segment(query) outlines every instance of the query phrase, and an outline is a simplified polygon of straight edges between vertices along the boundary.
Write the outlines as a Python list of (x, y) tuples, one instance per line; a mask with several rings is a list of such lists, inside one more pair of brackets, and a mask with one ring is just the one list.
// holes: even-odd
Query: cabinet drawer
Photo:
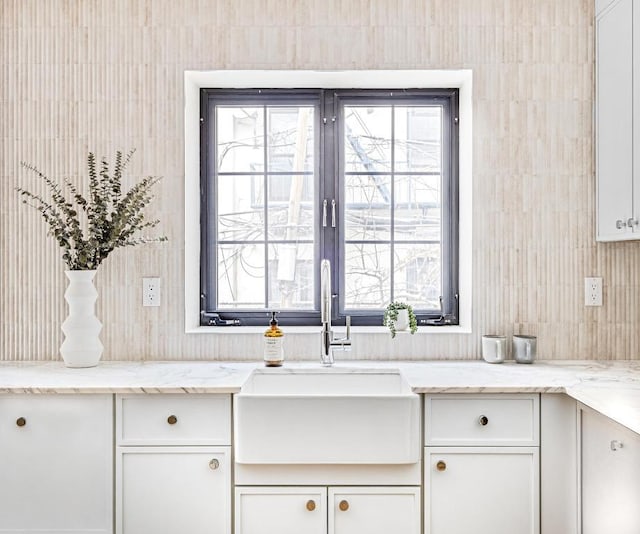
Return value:
[(229, 395), (214, 395), (172, 394), (170, 395), (121, 395), (116, 398), (116, 409), (117, 417), (116, 428), (118, 445), (231, 445), (231, 408)]
[(537, 446), (539, 442), (539, 395), (466, 395), (429, 395), (425, 397), (425, 445), (466, 446)]

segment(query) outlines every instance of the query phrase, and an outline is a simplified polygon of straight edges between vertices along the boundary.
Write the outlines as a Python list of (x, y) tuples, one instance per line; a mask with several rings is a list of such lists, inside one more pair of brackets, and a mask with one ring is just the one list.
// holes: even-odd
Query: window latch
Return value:
[(332, 199), (331, 207), (332, 213), (332, 225), (331, 223), (332, 228), (335, 228), (336, 226), (336, 203), (335, 199)]
[[(334, 228), (336, 227), (336, 203), (335, 199), (331, 199), (331, 227)], [(328, 200), (324, 198), (323, 203), (322, 226), (326, 228), (328, 223), (327, 222)]]

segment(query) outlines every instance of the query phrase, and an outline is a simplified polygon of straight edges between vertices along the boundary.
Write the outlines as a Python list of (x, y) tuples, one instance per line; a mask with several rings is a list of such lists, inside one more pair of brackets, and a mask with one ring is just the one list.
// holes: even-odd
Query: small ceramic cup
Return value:
[(489, 363), (503, 363), (507, 355), (507, 340), (506, 336), (498, 335), (482, 335), (482, 356), (485, 361)]
[(514, 335), (512, 342), (512, 350), (514, 359), (517, 363), (530, 364), (536, 359), (537, 339), (535, 336), (527, 335)]

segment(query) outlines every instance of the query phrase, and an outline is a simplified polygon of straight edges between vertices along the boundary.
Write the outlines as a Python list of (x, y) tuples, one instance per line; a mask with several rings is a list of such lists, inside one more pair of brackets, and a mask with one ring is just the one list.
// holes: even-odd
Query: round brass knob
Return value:
[(483, 415), (479, 417), (479, 424), (483, 426), (485, 426), (487, 425), (489, 421), (487, 417)]
[(306, 503), (306, 509), (309, 511), (314, 511), (316, 508), (316, 504), (314, 500), (308, 500)]
[(176, 416), (174, 415), (170, 415), (167, 419), (168, 424), (172, 425), (176, 424), (178, 420)]
[(346, 511), (349, 509), (349, 505), (348, 501), (344, 500), (341, 500), (339, 504), (339, 509), (342, 511)]
[(216, 458), (210, 460), (209, 465), (210, 469), (215, 470), (219, 468), (219, 462)]
[(445, 462), (441, 460), (439, 461), (438, 461), (436, 465), (436, 469), (441, 472), (446, 470), (447, 467)]
[(26, 419), (23, 417), (19, 417), (16, 421), (17, 426), (20, 427), (24, 427), (26, 424)]

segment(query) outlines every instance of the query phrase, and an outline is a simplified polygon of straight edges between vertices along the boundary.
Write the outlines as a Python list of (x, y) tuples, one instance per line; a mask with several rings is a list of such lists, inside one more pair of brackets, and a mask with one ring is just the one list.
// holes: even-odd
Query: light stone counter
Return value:
[[(503, 364), (488, 364), (483, 361), (430, 361), (426, 362), (380, 361), (339, 361), (334, 368), (355, 372), (363, 368), (399, 368), (416, 393), (565, 393), (619, 423), (640, 434), (640, 361), (616, 362), (590, 361), (539, 361), (532, 365), (521, 365), (510, 362)], [(83, 369), (68, 369), (58, 362), (37, 363), (1, 362), (0, 367), (0, 393), (39, 393), (58, 394), (81, 393), (233, 393), (238, 392), (253, 369), (262, 366), (262, 362), (102, 362), (97, 368)], [(286, 362), (281, 372), (296, 369), (319, 369), (319, 364), (315, 362)]]

